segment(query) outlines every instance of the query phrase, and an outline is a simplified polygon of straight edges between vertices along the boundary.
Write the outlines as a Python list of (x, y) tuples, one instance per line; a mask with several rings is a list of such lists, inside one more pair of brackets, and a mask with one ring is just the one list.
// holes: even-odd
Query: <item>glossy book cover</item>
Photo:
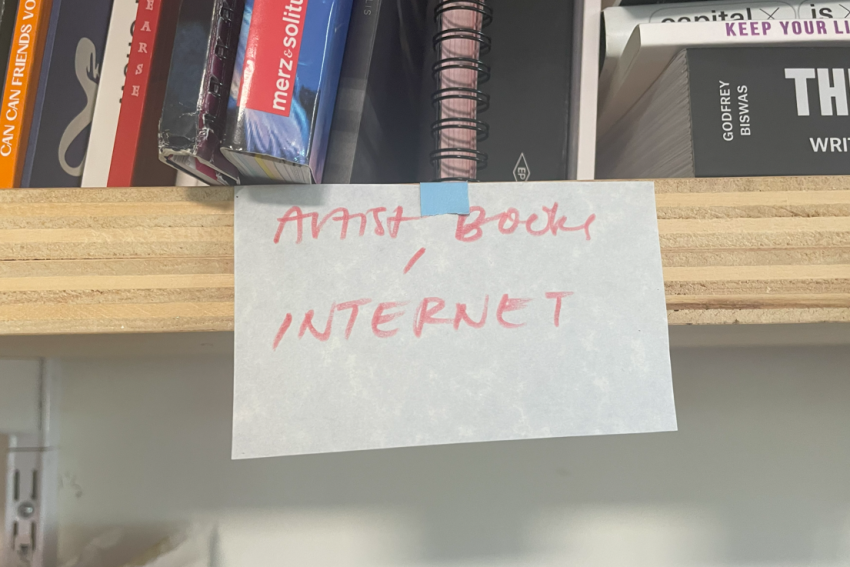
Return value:
[(307, 183), (320, 182), (352, 4), (351, 0), (287, 0), (282, 3), (269, 0), (247, 0), (245, 8), (230, 93), (226, 134), (222, 150), (248, 180), (272, 180)]
[(159, 134), (159, 154), (161, 160), (211, 185), (236, 185), (240, 182), (238, 171), (221, 153), (220, 144), (225, 124), (230, 85), (244, 6), (244, 0), (183, 0), (180, 11), (165, 98), (161, 116)]
[(71, 187), (80, 186), (88, 145), (91, 121), (93, 116), (112, 7), (112, 0), (53, 0), (50, 23), (42, 61), (21, 187)]

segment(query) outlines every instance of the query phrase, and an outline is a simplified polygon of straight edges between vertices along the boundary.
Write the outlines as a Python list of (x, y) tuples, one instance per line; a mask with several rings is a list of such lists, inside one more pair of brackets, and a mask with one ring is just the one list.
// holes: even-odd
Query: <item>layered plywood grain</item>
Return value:
[(226, 330), (233, 327), (233, 190), (228, 188), (141, 188), (125, 189), (23, 190), (0, 191), (0, 334), (33, 334), (196, 331)]
[[(136, 332), (219, 331), (233, 328), (233, 192), (227, 188), (141, 188), (125, 189), (19, 190), (0, 192), (0, 335)], [(657, 208), (671, 324), (850, 322), (850, 177), (802, 178), (667, 180), (657, 182)]]
[(764, 178), (661, 180), (656, 183), (656, 196), (670, 324), (850, 322), (850, 177), (811, 177), (806, 178)]

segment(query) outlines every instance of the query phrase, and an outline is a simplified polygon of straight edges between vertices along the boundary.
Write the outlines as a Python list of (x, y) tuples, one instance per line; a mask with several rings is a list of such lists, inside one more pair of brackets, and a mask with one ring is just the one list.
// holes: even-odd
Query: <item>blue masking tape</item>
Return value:
[(429, 216), (445, 214), (469, 214), (468, 184), (464, 182), (442, 182), (438, 183), (420, 183), (420, 216)]

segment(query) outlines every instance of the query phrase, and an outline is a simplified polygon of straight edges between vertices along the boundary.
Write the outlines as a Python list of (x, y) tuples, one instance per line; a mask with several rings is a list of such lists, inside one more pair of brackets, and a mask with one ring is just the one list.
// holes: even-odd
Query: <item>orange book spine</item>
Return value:
[(32, 118), (32, 111), (37, 90), (41, 59), (48, 30), (49, 16), (52, 0), (20, 0), (15, 24), (0, 111), (0, 188), (18, 187), (20, 183), (27, 146), (28, 133)]

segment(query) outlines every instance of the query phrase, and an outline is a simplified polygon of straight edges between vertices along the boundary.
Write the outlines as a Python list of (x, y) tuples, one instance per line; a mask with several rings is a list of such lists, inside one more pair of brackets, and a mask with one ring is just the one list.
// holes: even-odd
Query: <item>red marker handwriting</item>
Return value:
[[(318, 239), (328, 224), (333, 222), (337, 227), (340, 240), (345, 240), (354, 230), (361, 238), (369, 232), (377, 236), (388, 236), (393, 239), (397, 238), (402, 224), (420, 220), (420, 217), (405, 216), (403, 206), (397, 206), (391, 215), (386, 207), (369, 208), (364, 212), (350, 212), (346, 207), (338, 207), (321, 216), (318, 212), (305, 212), (298, 206), (292, 206), (278, 219), (273, 239), (275, 244), (280, 242), (288, 225), (294, 225), (294, 243), (302, 243), (306, 229), (313, 240)], [(474, 242), (483, 237), (485, 225), (495, 223), (499, 234), (510, 235), (523, 226), (526, 233), (534, 236), (557, 235), (564, 232), (583, 232), (586, 240), (590, 240), (590, 226), (596, 219), (595, 214), (590, 214), (582, 223), (574, 225), (568, 224), (567, 216), (559, 213), (559, 205), (556, 201), (551, 207), (543, 206), (536, 212), (523, 218), (518, 209), (512, 207), (489, 217), (484, 208), (479, 206), (470, 206), (470, 215), (459, 215), (455, 238), (462, 242)]]
[(351, 309), (351, 313), (345, 332), (345, 338), (349, 339), (358, 315), (360, 309), (358, 308), (371, 302), (371, 299), (360, 299), (358, 300), (345, 302), (336, 306), (336, 309), (342, 311), (342, 310)]
[(388, 338), (393, 336), (398, 332), (398, 328), (387, 330), (381, 330), (380, 326), (390, 322), (395, 319), (404, 315), (404, 311), (397, 312), (386, 315), (384, 313), (385, 310), (396, 309), (407, 304), (407, 302), (387, 302), (379, 304), (372, 318), (372, 332), (379, 338)]
[(336, 310), (336, 304), (332, 304), (330, 310), (324, 331), (320, 332), (314, 327), (312, 323), (314, 315), (314, 310), (309, 310), (305, 315), (299, 331), (299, 338), (304, 337), (305, 331), (309, 330), (312, 335), (323, 342), (329, 339), (332, 327), (334, 314)]
[(547, 299), (554, 299), (556, 300), (554, 312), (554, 323), (555, 327), (560, 327), (560, 315), (562, 304), (562, 299), (568, 296), (573, 295), (573, 292), (547, 292), (545, 295)]
[(409, 261), (403, 270), (403, 274), (407, 274), (413, 266), (425, 252), (425, 248), (420, 248), (413, 256)]
[(279, 344), (292, 322), (292, 315), (289, 313), (287, 313), (285, 318), (278, 331), (274, 339), (273, 344), (273, 350), (276, 350)]
[(524, 226), (527, 233), (533, 236), (542, 236), (548, 234), (555, 236), (560, 232), (567, 232), (584, 231), (586, 241), (591, 239), (590, 226), (596, 218), (595, 214), (591, 214), (583, 223), (573, 226), (567, 225), (567, 217), (563, 215), (558, 217), (558, 202), (551, 207), (542, 206), (545, 218), (541, 218), (536, 214), (529, 215), (526, 219), (522, 220), (519, 211), (514, 208), (509, 208), (505, 211), (489, 217), (486, 216), (486, 212), (482, 207), (474, 206), (470, 207), (470, 214), (458, 216), (455, 238), (463, 242), (473, 242), (479, 240), (484, 234), (483, 226), (496, 221), (499, 234), (506, 235), (514, 233), (520, 226)]
[(421, 336), (425, 324), (451, 324), (453, 319), (447, 318), (439, 318), (435, 316), (445, 307), (445, 302), (442, 298), (429, 297), (423, 299), (416, 312), (414, 320), (414, 334), (417, 338)]
[(462, 303), (457, 303), (455, 317), (453, 323), (454, 330), (458, 330), (462, 321), (469, 326), (476, 329), (480, 329), (486, 324), (489, 301), (489, 296), (485, 295), (483, 309), (481, 317), (477, 322), (470, 318), (467, 312), (467, 305)]
[(508, 294), (504, 294), (501, 299), (497, 309), (496, 316), (498, 323), (505, 328), (518, 328), (526, 324), (524, 323), (512, 323), (507, 321), (503, 318), (505, 313), (512, 311), (517, 311), (523, 309), (532, 299), (511, 299)]
[[(358, 233), (360, 237), (365, 235), (370, 214), (375, 224), (374, 234), (380, 236), (385, 234), (384, 224), (381, 219), (381, 214), (386, 212), (386, 208), (380, 207), (367, 210), (366, 213), (351, 213), (344, 207), (335, 208), (320, 218), (317, 212), (304, 213), (300, 207), (292, 206), (277, 220), (278, 224), (273, 241), (278, 244), (287, 225), (293, 223), (296, 227), (296, 234), (295, 243), (301, 243), (304, 235), (305, 221), (309, 221), (310, 232), (312, 239), (318, 239), (326, 223), (333, 221), (339, 223), (340, 240), (347, 239), (350, 224), (354, 220), (358, 221)], [(401, 223), (418, 220), (420, 217), (405, 217), (403, 213), (403, 207), (399, 206), (395, 210), (394, 214), (386, 218), (387, 232), (392, 239), (397, 237)]]
[[(459, 331), (462, 325), (471, 329), (482, 329), (487, 325), (489, 308), (489, 295), (485, 295), (480, 305), (470, 307), (464, 303), (455, 303), (453, 314), (441, 297), (426, 297), (419, 302), (413, 316), (412, 324), (407, 323), (416, 338), (421, 338), (427, 326), (447, 326), (454, 331)], [(350, 339), (362, 308), (373, 302), (368, 297), (344, 302), (332, 302), (323, 330), (314, 326), (315, 310), (308, 310), (302, 318), (297, 337), (299, 340), (311, 335), (320, 342), (327, 342), (332, 335), (336, 312), (350, 311), (343, 333), (346, 340)], [(374, 336), (379, 339), (388, 339), (397, 335), (406, 324), (400, 321), (391, 326), (393, 322), (403, 317), (407, 313), (402, 308), (410, 303), (406, 301), (380, 302), (374, 308), (369, 325)], [(495, 311), (496, 321), (501, 328), (512, 330), (525, 326), (532, 321), (521, 313), (533, 299), (529, 298), (516, 298), (503, 293)], [(560, 316), (563, 298), (573, 295), (573, 292), (545, 292), (546, 299), (555, 299), (554, 310), (554, 327), (560, 327)], [(293, 314), (287, 312), (273, 340), (273, 350), (279, 346), (293, 322)], [(470, 315), (470, 311), (481, 314), (477, 319)]]

